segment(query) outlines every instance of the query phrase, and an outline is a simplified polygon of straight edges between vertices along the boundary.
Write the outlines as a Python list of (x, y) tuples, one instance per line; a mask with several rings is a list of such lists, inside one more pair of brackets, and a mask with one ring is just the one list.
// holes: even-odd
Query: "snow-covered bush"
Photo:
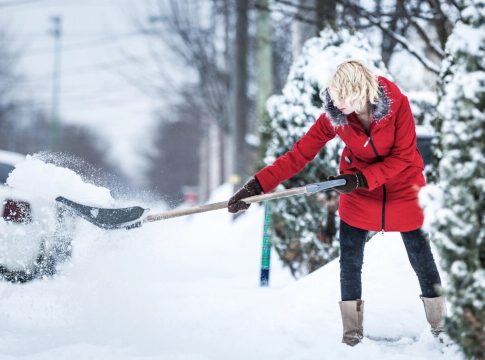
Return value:
[(432, 234), (436, 245), (441, 255), (443, 268), (449, 272), (448, 283), (445, 293), (451, 305), (451, 314), (447, 321), (448, 334), (461, 345), (466, 355), (472, 358), (482, 358), (485, 350), (485, 168), (485, 0), (476, 1), (460, 1), (463, 6), (462, 15), (447, 43), (447, 57), (443, 64), (439, 106), (439, 118), (436, 124), (436, 130), (439, 135), (437, 153), (439, 159), (437, 184), (428, 187), (420, 197), (425, 208), (426, 224)]
[[(336, 32), (326, 28), (318, 37), (310, 39), (305, 43), (301, 54), (292, 65), (288, 78), (281, 95), (272, 96), (268, 101), (267, 106), (270, 122), (261, 129), (265, 143), (264, 164), (269, 164), (292, 148), (293, 144), (308, 130), (322, 112), (322, 103), (318, 93), (325, 87), (327, 79), (339, 63), (350, 58), (360, 59), (372, 65), (382, 74), (387, 73), (380, 57), (379, 50), (371, 48), (366, 38), (360, 34), (352, 34), (347, 31)], [(306, 197), (294, 197), (272, 202), (271, 207), (274, 230), (273, 243), (283, 261), (290, 266), (293, 275), (298, 277), (314, 270), (334, 258), (338, 251), (338, 243), (334, 240), (337, 232), (335, 217), (336, 205), (336, 194), (327, 193)], [(338, 164), (343, 145), (339, 139), (334, 139), (323, 148), (314, 160), (299, 174), (283, 184), (286, 189), (324, 180), (329, 175), (338, 174)]]

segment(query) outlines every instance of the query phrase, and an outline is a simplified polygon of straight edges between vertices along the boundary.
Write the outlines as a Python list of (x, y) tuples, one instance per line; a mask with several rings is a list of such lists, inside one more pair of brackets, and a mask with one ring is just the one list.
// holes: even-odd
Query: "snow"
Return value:
[[(306, 359), (462, 359), (452, 348), (446, 348), (443, 355), (429, 332), (419, 294), (418, 282), (408, 262), (404, 247), (397, 233), (378, 234), (367, 244), (363, 276), (365, 308), (365, 333), (372, 336), (404, 337), (395, 344), (378, 342), (367, 339), (355, 348), (341, 344), (341, 326), (339, 308), (339, 264), (336, 260), (298, 281), (294, 280), (273, 253), (270, 288), (258, 287), (263, 225), (263, 207), (254, 205), (234, 222), (226, 211), (217, 211), (148, 224), (134, 230), (102, 230), (82, 220), (78, 223), (72, 251), (72, 259), (59, 267), (57, 275), (22, 285), (0, 282), (0, 359), (147, 359), (181, 360), (186, 359)], [(26, 176), (40, 179), (39, 174), (52, 174), (49, 187), (37, 186), (31, 189), (39, 196), (49, 197), (54, 194), (52, 188), (61, 188), (65, 196), (92, 199), (92, 192), (106, 196), (106, 190), (83, 182), (68, 170), (29, 159), (18, 168)], [(223, 201), (229, 197), (231, 186), (220, 187), (213, 195), (209, 202)], [(13, 178), (9, 183), (22, 185), (22, 181)]]
[(113, 199), (110, 194), (110, 190), (105, 188), (96, 186), (92, 184), (84, 182), (81, 177), (72, 170), (56, 166), (56, 165), (44, 162), (31, 155), (27, 155), (26, 161), (19, 163), (8, 177), (7, 184), (12, 187), (19, 190), (34, 193), (38, 196), (48, 199), (54, 199), (59, 196), (69, 197), (71, 200), (85, 203), (109, 206), (113, 204)]

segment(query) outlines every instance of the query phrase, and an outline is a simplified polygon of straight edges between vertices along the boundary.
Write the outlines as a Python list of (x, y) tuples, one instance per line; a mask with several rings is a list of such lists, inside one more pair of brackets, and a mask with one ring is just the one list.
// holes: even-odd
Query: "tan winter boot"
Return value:
[(350, 346), (354, 346), (362, 340), (363, 336), (363, 313), (364, 301), (359, 299), (360, 300), (342, 301), (339, 302), (341, 312), (343, 328), (343, 335), (342, 342)]
[(423, 302), (427, 320), (431, 327), (431, 332), (436, 338), (440, 333), (444, 332), (444, 323), (447, 311), (446, 310), (445, 297), (441, 296), (433, 298), (428, 298), (420, 296)]

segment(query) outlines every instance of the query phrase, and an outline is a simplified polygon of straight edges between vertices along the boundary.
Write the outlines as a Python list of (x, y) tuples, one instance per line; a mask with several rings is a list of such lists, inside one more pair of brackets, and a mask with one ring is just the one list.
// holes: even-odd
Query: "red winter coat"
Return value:
[(327, 92), (324, 101), (325, 111), (302, 138), (296, 142), (292, 149), (256, 174), (257, 179), (265, 192), (271, 191), (282, 182), (299, 173), (307, 163), (311, 161), (328, 141), (338, 135), (346, 145), (342, 153), (340, 165), (340, 174), (361, 171), (367, 180), (368, 189), (360, 188), (347, 195), (340, 194), (339, 215), (343, 221), (357, 228), (375, 231), (411, 231), (420, 228), (423, 222), (423, 213), (418, 202), (418, 192), (425, 184), (423, 173), (424, 164), (417, 147), (414, 121), (408, 100), (394, 83), (383, 77), (378, 78), (381, 94), (378, 102), (372, 109), (373, 119), (367, 132), (354, 113), (347, 116), (340, 112), (333, 104)]

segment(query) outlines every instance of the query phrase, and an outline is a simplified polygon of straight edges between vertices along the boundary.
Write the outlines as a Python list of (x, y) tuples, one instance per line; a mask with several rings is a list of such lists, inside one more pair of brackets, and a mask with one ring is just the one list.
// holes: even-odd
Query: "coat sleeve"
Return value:
[(255, 175), (262, 188), (265, 193), (269, 192), (278, 186), (282, 182), (290, 178), (300, 172), (308, 162), (312, 161), (320, 150), (327, 142), (335, 137), (336, 133), (325, 114), (322, 114), (307, 132), (304, 136), (299, 139), (294, 145), (291, 150), (278, 158), (272, 164), (265, 167)]
[(386, 182), (396, 176), (406, 168), (414, 163), (415, 157), (417, 155), (416, 146), (416, 131), (414, 119), (412, 115), (410, 106), (407, 97), (402, 95), (401, 103), (396, 117), (395, 134), (395, 142), (390, 154), (385, 157), (380, 161), (370, 165), (363, 169), (362, 172), (367, 181), (369, 190), (373, 190)]

